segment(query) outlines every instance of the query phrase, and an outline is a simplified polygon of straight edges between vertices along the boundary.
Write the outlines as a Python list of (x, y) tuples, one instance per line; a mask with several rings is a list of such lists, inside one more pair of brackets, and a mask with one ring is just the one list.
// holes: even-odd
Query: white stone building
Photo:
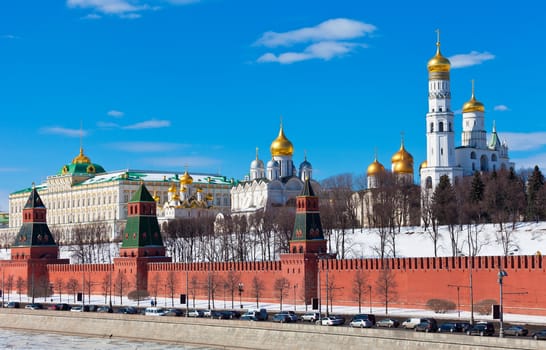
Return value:
[(312, 180), (312, 165), (307, 161), (306, 157), (299, 167), (299, 172), (297, 171), (292, 159), (294, 148), (292, 144), (285, 136), (282, 124), (281, 124), (278, 136), (272, 143), (270, 149), (272, 157), (265, 166), (263, 161), (259, 159), (257, 150), (256, 153), (256, 158), (251, 162), (249, 174), (244, 180), (237, 183), (231, 190), (231, 211), (232, 215), (249, 215), (266, 208), (270, 206), (277, 206), (292, 205), (296, 197), (302, 192), (304, 181), (308, 177), (311, 181), (313, 187), (318, 194), (320, 187), (318, 183)]

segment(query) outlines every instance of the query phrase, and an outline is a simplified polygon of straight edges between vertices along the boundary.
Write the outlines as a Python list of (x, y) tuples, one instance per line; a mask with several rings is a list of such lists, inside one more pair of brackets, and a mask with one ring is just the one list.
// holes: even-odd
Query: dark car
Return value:
[(291, 322), (291, 320), (288, 314), (282, 313), (278, 313), (273, 316), (272, 321), (275, 322), (283, 323), (287, 323)]
[(414, 330), (417, 332), (435, 332), (439, 329), (438, 328), (436, 321), (433, 319), (427, 319), (427, 320), (420, 323), (415, 326)]
[(520, 336), (527, 336), (529, 332), (525, 327), (516, 325), (514, 325), (504, 329), (504, 333), (505, 335)]
[(117, 310), (117, 313), (126, 314), (138, 314), (138, 310), (134, 307), (130, 306), (126, 307), (122, 307)]
[(486, 322), (488, 323), (478, 323), (474, 325), (466, 331), (466, 334), (469, 335), (491, 336), (494, 335), (495, 331), (494, 326), (491, 322)]
[(545, 330), (541, 330), (536, 332), (532, 334), (532, 337), (536, 340), (546, 340), (546, 328)]
[(70, 310), (71, 306), (65, 303), (56, 303), (58, 304), (53, 304), (49, 306), (48, 305), (48, 310), (66, 311)]
[(216, 319), (231, 319), (232, 317), (232, 316), (231, 312), (227, 311), (217, 311), (213, 310), (211, 313), (211, 318)]
[(20, 308), (20, 303), (15, 301), (11, 301), (7, 304), (7, 308)]
[(25, 307), (25, 309), (38, 310), (43, 309), (43, 308), (42, 304), (38, 303), (30, 303), (32, 304), (27, 304)]
[(452, 322), (448, 322), (441, 324), (438, 328), (438, 332), (448, 332), (452, 333), (457, 332), (463, 332), (463, 325), (462, 323)]
[(185, 313), (182, 310), (174, 308), (167, 309), (165, 315), (168, 316), (173, 316), (178, 317), (183, 315)]
[(96, 312), (101, 313), (113, 313), (113, 309), (111, 307), (107, 306), (102, 306), (98, 307)]
[(395, 319), (386, 318), (376, 322), (376, 326), (378, 327), (397, 328), (399, 325), (399, 321)]

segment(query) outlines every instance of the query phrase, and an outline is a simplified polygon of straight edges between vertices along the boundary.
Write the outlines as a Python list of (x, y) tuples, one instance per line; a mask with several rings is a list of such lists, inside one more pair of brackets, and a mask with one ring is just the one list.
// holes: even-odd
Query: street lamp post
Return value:
[(240, 308), (243, 309), (242, 298), (242, 294), (244, 290), (244, 285), (241, 281), (238, 285), (238, 289), (240, 302)]
[(498, 281), (500, 289), (500, 300), (499, 321), (499, 337), (504, 337), (503, 320), (503, 278), (509, 275), (505, 271), (501, 269), (498, 273)]
[(294, 311), (296, 311), (296, 294), (297, 284), (295, 284), (293, 288), (294, 288)]
[(369, 293), (369, 311), (371, 315), (372, 313), (372, 286), (370, 285), (368, 285)]

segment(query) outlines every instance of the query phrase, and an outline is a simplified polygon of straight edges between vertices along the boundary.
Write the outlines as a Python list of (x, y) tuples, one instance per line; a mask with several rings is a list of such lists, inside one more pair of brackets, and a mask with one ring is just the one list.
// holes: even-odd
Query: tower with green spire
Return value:
[(290, 253), (316, 253), (321, 254), (326, 253), (326, 241), (324, 238), (319, 209), (319, 200), (314, 192), (309, 179), (307, 178), (304, 183), (303, 191), (296, 199), (296, 213), (293, 233), (290, 243)]
[(156, 202), (145, 186), (141, 184), (128, 203), (127, 210), (128, 214), (126, 226), (123, 235), (122, 245), (120, 249), (120, 257), (165, 257), (165, 250), (156, 213)]
[(47, 224), (46, 217), (47, 210), (38, 193), (34, 185), (28, 199), (23, 209), (23, 223), (12, 245), (11, 250), (12, 260), (47, 259), (58, 259), (59, 253), (59, 248), (52, 235)]

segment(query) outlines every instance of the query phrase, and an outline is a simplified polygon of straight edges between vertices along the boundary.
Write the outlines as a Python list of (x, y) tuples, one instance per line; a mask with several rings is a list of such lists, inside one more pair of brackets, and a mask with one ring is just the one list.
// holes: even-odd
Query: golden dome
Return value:
[(471, 99), (463, 105), (463, 113), (470, 112), (485, 112), (485, 108), (483, 104), (477, 100), (476, 100), (474, 92), (474, 81), (472, 81), (472, 92)]
[(72, 164), (91, 164), (91, 159), (84, 155), (82, 146), (81, 148), (80, 146), (80, 151), (79, 155), (74, 158), (73, 157)]
[(383, 165), (379, 162), (378, 162), (377, 158), (368, 166), (367, 171), (367, 176), (374, 176), (385, 172), (385, 169)]
[(208, 193), (206, 196), (206, 200), (208, 201), (212, 201), (214, 197), (213, 196), (212, 194)]
[(185, 185), (188, 185), (192, 183), (193, 182), (193, 178), (189, 175), (188, 171), (186, 170), (184, 174), (182, 176), (180, 180), (180, 184), (181, 183)]
[(413, 174), (413, 164), (414, 160), (411, 154), (405, 150), (403, 139), (400, 148), (391, 158), (392, 168), (393, 173), (409, 173)]
[(283, 128), (281, 123), (279, 134), (276, 139), (271, 143), (270, 149), (272, 156), (292, 156), (294, 151), (292, 143), (288, 140), (284, 134)]
[(449, 72), (450, 70), (450, 61), (445, 57), (441, 54), (440, 47), (440, 43), (439, 40), (436, 44), (437, 48), (436, 55), (428, 61), (427, 68), (430, 73), (443, 72)]
[(160, 198), (157, 194), (155, 190), (154, 192), (154, 194), (153, 198), (155, 202), (159, 202)]
[(429, 161), (425, 160), (420, 164), (419, 169), (420, 170), (424, 168), (427, 168), (428, 166), (428, 162)]
[(177, 189), (176, 185), (177, 184), (173, 183), (168, 190), (168, 192), (173, 193), (175, 193)]

